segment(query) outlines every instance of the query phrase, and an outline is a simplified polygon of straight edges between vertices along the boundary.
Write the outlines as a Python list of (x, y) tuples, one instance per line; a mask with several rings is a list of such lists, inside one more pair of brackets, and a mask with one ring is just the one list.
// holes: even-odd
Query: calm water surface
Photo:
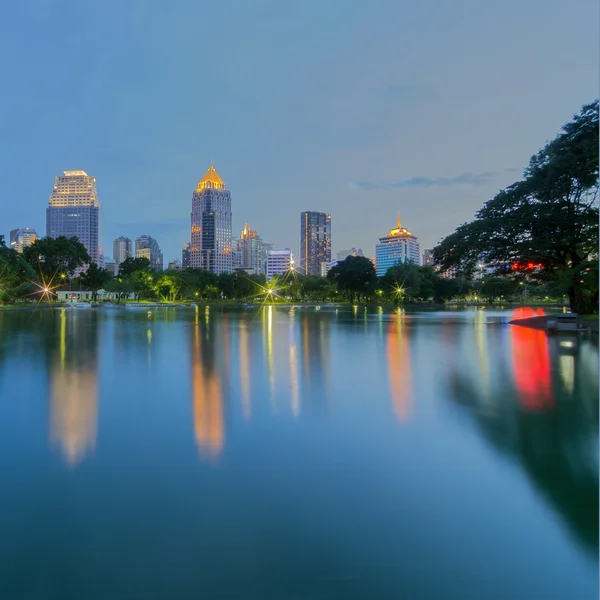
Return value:
[(598, 349), (596, 341), (573, 337), (547, 338), (544, 333), (501, 324), (511, 313), (480, 310), (434, 313), (268, 308), (236, 312), (202, 309), (156, 309), (151, 317), (134, 309), (113, 309), (0, 312), (0, 599), (114, 600), (222, 598), (327, 599), (331, 598), (592, 599), (598, 595)]

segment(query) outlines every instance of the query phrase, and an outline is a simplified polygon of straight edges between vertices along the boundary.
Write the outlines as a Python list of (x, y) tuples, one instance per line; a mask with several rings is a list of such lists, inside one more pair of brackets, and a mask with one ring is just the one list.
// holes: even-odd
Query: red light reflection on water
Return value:
[[(520, 326), (513, 326), (511, 330), (512, 338), (512, 354), (515, 382), (520, 404), (525, 410), (532, 411), (546, 410), (554, 406), (551, 378), (551, 368), (549, 355), (547, 335), (544, 331)], [(514, 311), (512, 319), (519, 319), (545, 315), (543, 309), (521, 308)]]

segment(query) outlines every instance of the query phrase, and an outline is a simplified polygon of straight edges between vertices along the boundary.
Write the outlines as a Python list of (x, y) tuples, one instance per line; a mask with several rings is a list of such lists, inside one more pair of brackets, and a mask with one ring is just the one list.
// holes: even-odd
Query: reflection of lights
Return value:
[(272, 311), (273, 307), (269, 306), (267, 310), (267, 343), (268, 365), (269, 380), (271, 397), (271, 403), (274, 404), (275, 379), (274, 372), (273, 346), (272, 325)]
[(248, 420), (250, 416), (251, 412), (250, 385), (250, 374), (247, 327), (246, 323), (241, 323), (240, 328), (239, 341), (240, 345), (239, 349), (240, 359), (240, 374), (242, 398), (242, 406), (245, 419)]
[(574, 389), (575, 375), (575, 360), (574, 356), (568, 355), (561, 355), (559, 359), (559, 370), (561, 377), (568, 392), (572, 394)]
[(564, 341), (560, 341), (559, 344), (560, 346), (569, 348), (574, 347), (574, 343), (572, 341), (568, 341), (562, 340)]

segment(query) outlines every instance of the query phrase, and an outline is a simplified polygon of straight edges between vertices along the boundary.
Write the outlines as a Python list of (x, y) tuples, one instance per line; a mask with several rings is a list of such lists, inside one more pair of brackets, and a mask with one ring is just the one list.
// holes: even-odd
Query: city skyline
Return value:
[[(180, 256), (182, 243), (188, 242), (190, 192), (211, 159), (221, 169), (236, 204), (232, 226), (238, 232), (247, 219), (276, 249), (288, 246), (298, 255), (297, 214), (311, 208), (331, 213), (335, 221), (334, 251), (355, 246), (371, 257), (378, 238), (397, 209), (419, 235), (423, 248), (431, 248), (502, 188), (519, 179), (528, 158), (585, 104), (597, 97), (597, 3), (586, 0), (576, 12), (556, 0), (504, 4), (502, 10), (467, 2), (407, 6), (393, 1), (305, 3), (283, 8), (265, 0), (226, 13), (223, 7), (180, 0), (176, 10), (166, 10), (153, 0), (140, 9), (135, 3), (81, 3), (25, 0), (1, 5), (0, 16), (5, 53), (20, 59), (6, 62), (5, 77), (20, 93), (5, 95), (0, 102), (10, 121), (3, 130), (2, 164), (9, 175), (0, 179), (5, 237), (12, 227), (30, 227), (42, 234), (49, 181), (64, 169), (83, 169), (97, 177), (106, 215), (104, 245), (123, 234), (131, 238), (145, 232), (159, 240), (167, 261)], [(219, 27), (209, 28), (199, 40), (197, 34), (197, 22), (221, 23), (231, 35), (223, 47)], [(217, 93), (206, 94), (206, 84), (192, 72), (215, 72)], [(51, 89), (63, 73), (69, 74), (60, 94), (40, 94), (39, 89)], [(31, 33), (27, 42), (11, 24), (17, 22)]]

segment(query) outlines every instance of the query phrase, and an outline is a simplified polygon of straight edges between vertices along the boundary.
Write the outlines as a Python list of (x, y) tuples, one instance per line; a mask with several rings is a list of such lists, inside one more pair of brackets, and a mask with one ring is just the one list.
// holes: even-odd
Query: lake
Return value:
[(505, 324), (513, 316), (529, 316), (533, 311), (468, 310), (437, 312), (351, 308), (268, 307), (239, 311), (205, 307), (144, 310), (118, 308), (0, 311), (0, 599), (183, 600), (200, 598), (281, 599), (590, 599), (598, 596), (598, 339), (566, 335), (547, 337), (546, 333)]

